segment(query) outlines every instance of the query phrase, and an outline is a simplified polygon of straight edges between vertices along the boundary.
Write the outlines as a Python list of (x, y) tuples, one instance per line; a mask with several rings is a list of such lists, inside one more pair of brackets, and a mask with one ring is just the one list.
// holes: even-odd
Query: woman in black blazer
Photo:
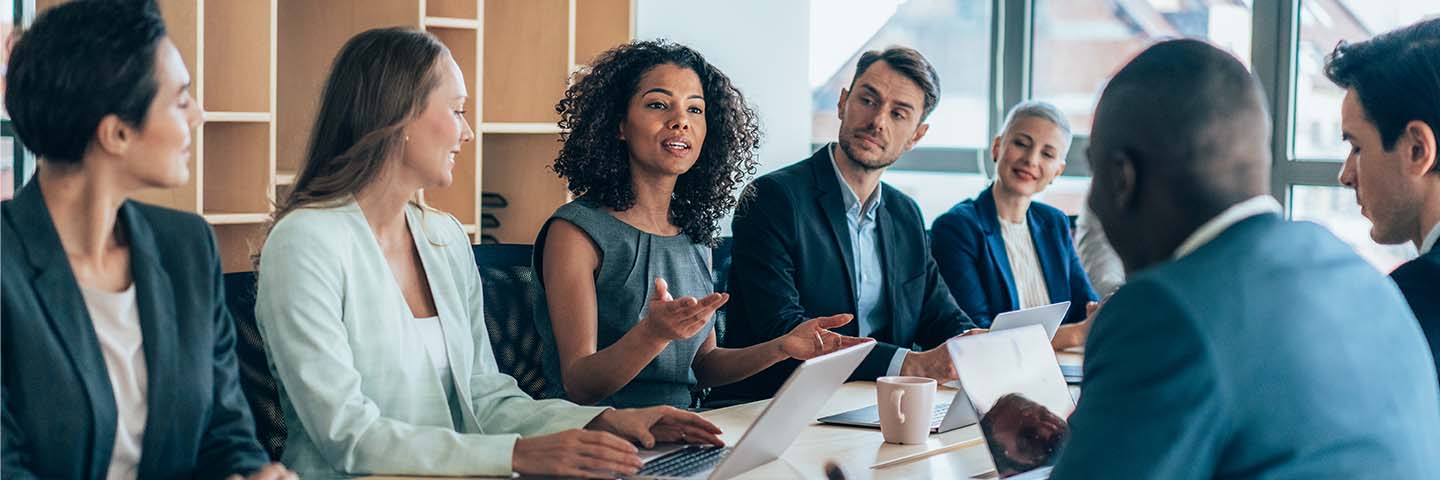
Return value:
[(254, 425), (238, 383), (233, 326), (225, 306), (216, 246), (203, 218), (125, 199), (141, 188), (173, 188), (187, 183), (191, 131), (201, 120), (200, 108), (190, 96), (187, 70), (156, 11), (119, 2), (74, 1), (46, 11), (17, 42), (9, 63), (5, 103), (22, 143), (41, 158), (34, 179), (0, 209), (3, 259), (0, 298), (1, 403), (3, 407), (3, 475), (8, 478), (223, 478), (246, 474), (258, 478), (294, 478), (282, 465), (270, 464), (254, 436)]

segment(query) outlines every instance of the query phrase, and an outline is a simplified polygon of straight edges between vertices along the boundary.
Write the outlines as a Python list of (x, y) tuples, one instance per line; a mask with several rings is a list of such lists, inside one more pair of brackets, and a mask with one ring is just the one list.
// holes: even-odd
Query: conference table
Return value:
[[(825, 479), (825, 464), (832, 462), (840, 466), (847, 479), (995, 478), (993, 464), (981, 438), (978, 424), (940, 434), (932, 434), (924, 445), (886, 444), (878, 429), (837, 426), (812, 422), (779, 459), (751, 470), (736, 479)], [(724, 431), (721, 437), (726, 443), (732, 445), (739, 441), (749, 426), (765, 409), (768, 399), (709, 411), (701, 414)], [(835, 392), (819, 412), (821, 417), (871, 405), (876, 402), (874, 382), (851, 382), (843, 385)], [(938, 449), (944, 450), (940, 453), (876, 469), (871, 466)], [(1058, 363), (1078, 365), (1084, 360), (1079, 353), (1061, 352), (1057, 354)], [(937, 390), (937, 401), (950, 401), (956, 393), (954, 389), (943, 386)], [(408, 477), (369, 477), (373, 479), (395, 479)], [(1072, 386), (1072, 396), (1078, 396), (1078, 386)]]

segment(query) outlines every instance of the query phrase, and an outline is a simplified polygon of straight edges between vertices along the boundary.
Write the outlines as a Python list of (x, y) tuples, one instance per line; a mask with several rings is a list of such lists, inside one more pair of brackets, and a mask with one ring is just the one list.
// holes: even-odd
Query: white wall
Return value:
[[(668, 39), (694, 48), (729, 76), (759, 115), (764, 137), (759, 153), (759, 175), (809, 157), (810, 103), (808, 76), (809, 0), (636, 0), (636, 35), (638, 39)], [(725, 231), (729, 230), (729, 220), (722, 222)]]

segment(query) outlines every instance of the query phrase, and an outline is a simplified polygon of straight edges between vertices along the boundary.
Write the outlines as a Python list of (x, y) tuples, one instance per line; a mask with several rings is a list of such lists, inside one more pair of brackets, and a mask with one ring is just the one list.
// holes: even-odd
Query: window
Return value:
[[(14, 136), (8, 114), (0, 101), (0, 199), (10, 199), (19, 185), (17, 178), (23, 176), (17, 173), (24, 171), (23, 164), (25, 153)], [(20, 16), (21, 3), (14, 0), (0, 1), (0, 97), (3, 97), (3, 78), (8, 64), (10, 40)]]
[(860, 55), (866, 51), (881, 49), (894, 45), (908, 46), (921, 52), (936, 68), (942, 88), (939, 104), (927, 121), (931, 128), (916, 148), (984, 148), (989, 142), (989, 126), (987, 105), (990, 68), (990, 1), (970, 0), (817, 0), (811, 5), (810, 78), (812, 101), (812, 143), (819, 144), (835, 141), (839, 125), (836, 110), (841, 89), (849, 87)]
[(1228, 50), (1249, 66), (1252, 34), (1250, 0), (1231, 0), (1196, 2), (1180, 0), (1036, 0), (1033, 26), (1032, 93), (1035, 98), (1053, 103), (1066, 113), (1076, 134), (1087, 134), (1091, 129), (1093, 111), (1105, 82), (1132, 57), (1154, 42), (1168, 38), (1187, 37), (1206, 39)]
[(1296, 185), (1291, 188), (1291, 215), (1294, 220), (1315, 222), (1328, 228), (1338, 237), (1352, 246), (1364, 258), (1382, 272), (1388, 272), (1417, 255), (1415, 247), (1409, 243), (1398, 245), (1379, 245), (1368, 236), (1372, 223), (1362, 216), (1353, 192), (1346, 188), (1333, 186), (1312, 186)]
[(941, 86), (940, 102), (926, 122), (930, 125), (927, 135), (883, 179), (917, 200), (927, 225), (962, 199), (974, 197), (990, 183), (982, 168), (989, 158), (986, 152), (990, 140), (991, 2), (987, 0), (813, 0), (811, 5), (810, 72), (812, 111), (812, 145), (835, 141), (839, 126), (837, 106), (841, 89), (849, 87), (860, 55), (866, 51), (882, 49), (894, 45), (908, 46), (924, 54), (936, 69)]
[(1404, 26), (1440, 13), (1440, 3), (1435, 0), (1301, 0), (1299, 15), (1299, 41), (1296, 49), (1295, 112), (1292, 159), (1342, 162), (1349, 148), (1340, 138), (1340, 105), (1345, 93), (1326, 78), (1323, 71), (1326, 56), (1342, 41), (1351, 42), (1363, 41), (1377, 34)]

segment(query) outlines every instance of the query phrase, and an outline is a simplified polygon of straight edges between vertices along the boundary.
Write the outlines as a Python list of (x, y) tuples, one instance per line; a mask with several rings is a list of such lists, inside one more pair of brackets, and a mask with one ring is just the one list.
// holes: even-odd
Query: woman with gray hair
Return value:
[(1033, 200), (1063, 172), (1071, 139), (1070, 127), (1063, 114), (1050, 103), (1032, 101), (1020, 103), (1009, 112), (1003, 131), (992, 141), (991, 156), (997, 167), (994, 183), (975, 198), (963, 201), (935, 220), (932, 229), (932, 254), (957, 304), (982, 327), (988, 327), (997, 313), (1068, 301), (1072, 304), (1052, 343), (1057, 350), (1083, 344), (1089, 325), (1087, 319), (1096, 307), (1097, 296), (1087, 278), (1072, 241), (1068, 219), (1060, 210)]

